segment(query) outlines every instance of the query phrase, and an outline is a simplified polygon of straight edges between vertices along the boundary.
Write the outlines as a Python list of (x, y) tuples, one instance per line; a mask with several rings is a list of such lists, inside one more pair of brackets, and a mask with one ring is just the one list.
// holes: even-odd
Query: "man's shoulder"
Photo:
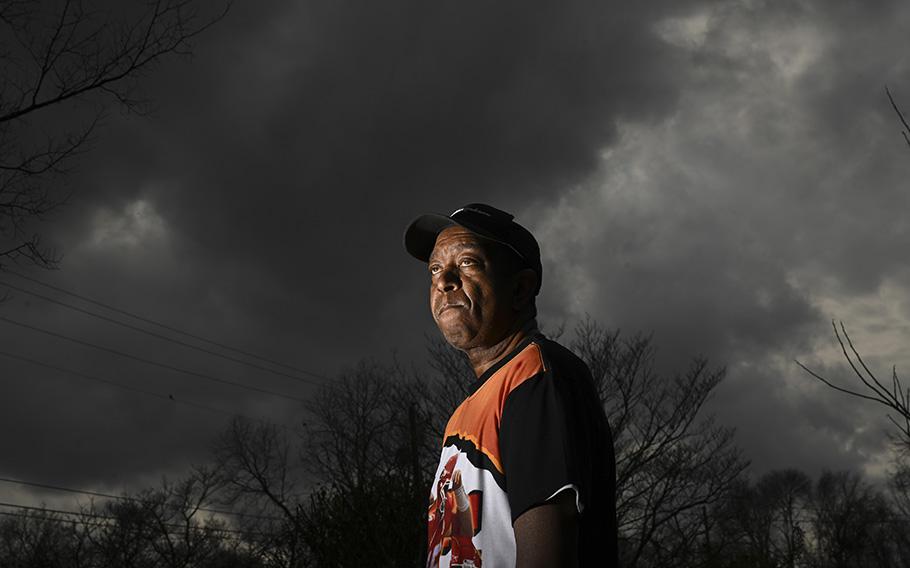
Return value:
[(573, 351), (554, 340), (546, 337), (540, 333), (533, 338), (533, 342), (539, 348), (545, 367), (557, 375), (567, 373), (573, 375), (581, 374), (590, 376), (590, 370), (586, 363), (577, 355)]
[(472, 403), (478, 403), (486, 396), (494, 396), (501, 404), (504, 400), (503, 393), (510, 395), (515, 390), (535, 390), (535, 385), (554, 384), (559, 389), (572, 385), (579, 385), (575, 388), (588, 388), (592, 383), (592, 375), (586, 363), (570, 350), (559, 343), (537, 332), (524, 341), (524, 344), (489, 370), (490, 376), (480, 383), (472, 396)]

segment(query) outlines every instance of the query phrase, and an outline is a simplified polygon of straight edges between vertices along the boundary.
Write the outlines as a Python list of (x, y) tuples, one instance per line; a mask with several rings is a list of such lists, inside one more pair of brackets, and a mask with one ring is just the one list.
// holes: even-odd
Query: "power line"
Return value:
[(108, 520), (117, 520), (116, 516), (94, 512), (76, 511), (72, 511), (50, 508), (43, 506), (39, 507), (19, 504), (0, 501), (0, 506), (32, 511), (36, 511), (46, 513), (54, 513), (58, 514), (71, 515)]
[(84, 520), (72, 519), (68, 518), (39, 516), (39, 515), (32, 513), (18, 513), (7, 511), (0, 511), (0, 515), (10, 517), (46, 521), (73, 524), (78, 523), (84, 526), (107, 528), (111, 525), (104, 523), (94, 523)]
[[(76, 489), (53, 485), (10, 478), (0, 477), (0, 482), (3, 482), (39, 488), (71, 493), (126, 501), (149, 505), (155, 505), (155, 502), (123, 495), (120, 496), (93, 491)], [(256, 518), (264, 520), (283, 521), (278, 517), (238, 512), (204, 507), (199, 507), (198, 510), (212, 513), (242, 517)]]
[[(121, 326), (162, 340), (167, 341), (198, 351), (280, 376), (313, 385), (324, 386), (324, 383), (311, 380), (273, 369), (195, 345), (133, 325), (79, 307), (5, 282), (0, 280), (0, 285), (43, 300), (113, 324)], [(312, 376), (326, 380), (332, 380), (327, 377), (306, 371), (299, 371)]]
[(81, 345), (161, 368), (210, 381), (233, 386), (239, 388), (303, 403), (309, 402), (305, 399), (269, 390), (244, 384), (214, 376), (185, 369), (145, 358), (88, 342), (66, 335), (0, 316), (1, 321), (24, 328)]
[[(80, 517), (82, 519), (62, 519), (70, 522), (74, 521), (83, 522), (85, 518), (98, 520), (115, 521), (121, 520), (117, 517), (112, 515), (106, 515), (99, 513), (80, 511), (67, 511), (67, 510), (30, 506), (0, 501), (0, 506), (42, 513), (48, 513)], [(223, 533), (227, 533), (244, 535), (255, 534), (261, 536), (265, 533), (225, 528), (205, 526), (190, 526), (189, 529), (199, 531), (215, 531)], [(159, 526), (169, 528), (183, 530), (188, 528), (180, 524), (159, 522)], [(103, 526), (109, 526), (111, 525), (100, 524)]]
[(0, 270), (25, 280), (70, 296), (91, 304), (101, 307), (126, 316), (208, 344), (296, 372), (331, 381), (329, 377), (290, 365), (244, 350), (221, 343), (180, 329), (117, 307), (93, 299), (69, 290), (44, 282), (40, 280), (20, 273), (0, 264)]
[[(112, 528), (111, 523), (94, 522), (84, 519), (42, 516), (33, 512), (27, 513), (21, 513), (6, 511), (0, 511), (0, 516), (30, 520), (36, 520), (59, 523), (70, 525), (78, 524), (82, 526), (101, 528)], [(229, 534), (220, 534), (211, 532), (206, 535), (206, 538), (213, 538), (222, 541), (233, 541), (237, 538)], [(185, 536), (181, 528), (181, 532), (162, 530), (162, 534), (169, 536), (174, 536), (181, 537)], [(249, 531), (241, 533), (250, 536), (268, 537), (269, 535), (265, 533)], [(227, 530), (210, 527), (191, 527), (195, 530)]]
[[(19, 513), (7, 511), (0, 511), (0, 516), (56, 523), (70, 525), (79, 525), (84, 527), (103, 528), (111, 529), (113, 525), (108, 523), (94, 522), (84, 519), (42, 516), (34, 513)], [(235, 542), (237, 537), (230, 534), (222, 534), (210, 532), (204, 536), (224, 542), (228, 541)], [(184, 537), (183, 529), (171, 531), (165, 529), (161, 529), (160, 534), (169, 537)], [(256, 536), (268, 536), (263, 533), (251, 532), (246, 534)], [(192, 527), (193, 530), (205, 530), (205, 527)], [(208, 530), (218, 530), (210, 527), (209, 526)]]
[(157, 398), (169, 402), (183, 405), (198, 409), (231, 417), (238, 416), (246, 419), (287, 429), (286, 425), (276, 424), (265, 419), (248, 417), (242, 414), (176, 398), (171, 394), (163, 394), (119, 383), (109, 379), (87, 374), (71, 369), (47, 363), (34, 359), (0, 350), (0, 356), (6, 357), (74, 376), (124, 390)]

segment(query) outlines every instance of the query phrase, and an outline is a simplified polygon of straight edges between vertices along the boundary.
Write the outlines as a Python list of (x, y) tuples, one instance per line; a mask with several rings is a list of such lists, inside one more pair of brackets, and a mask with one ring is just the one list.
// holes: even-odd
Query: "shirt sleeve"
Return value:
[(575, 402), (570, 390), (548, 371), (527, 380), (510, 393), (504, 406), (500, 427), (500, 449), (505, 477), (506, 491), (511, 509), (512, 522), (528, 509), (545, 502), (563, 491), (571, 489), (575, 491), (577, 508), (580, 514), (585, 506), (589, 483), (584, 447), (587, 436), (577, 415), (583, 411)]

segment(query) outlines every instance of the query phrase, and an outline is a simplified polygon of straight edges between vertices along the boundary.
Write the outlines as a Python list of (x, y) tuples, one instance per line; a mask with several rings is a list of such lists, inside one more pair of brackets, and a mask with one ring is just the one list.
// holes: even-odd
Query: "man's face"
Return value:
[(503, 259), (495, 253), (495, 248), (482, 238), (462, 227), (456, 226), (444, 229), (438, 236), (428, 264), (431, 279), (430, 294), (430, 306), (434, 320), (448, 342), (454, 347), (465, 350), (475, 347), (488, 347), (500, 341), (511, 325), (516, 314), (512, 307), (512, 292), (509, 278), (503, 276)]

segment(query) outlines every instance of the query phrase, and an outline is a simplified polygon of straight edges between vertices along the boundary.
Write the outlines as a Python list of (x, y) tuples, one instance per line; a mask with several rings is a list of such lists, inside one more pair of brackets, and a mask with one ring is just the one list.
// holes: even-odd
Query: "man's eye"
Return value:
[(430, 274), (437, 274), (441, 269), (442, 268), (438, 265), (433, 265), (429, 266), (429, 270)]
[(465, 258), (461, 259), (460, 264), (462, 266), (467, 266), (475, 264), (475, 263), (474, 259), (468, 258)]

